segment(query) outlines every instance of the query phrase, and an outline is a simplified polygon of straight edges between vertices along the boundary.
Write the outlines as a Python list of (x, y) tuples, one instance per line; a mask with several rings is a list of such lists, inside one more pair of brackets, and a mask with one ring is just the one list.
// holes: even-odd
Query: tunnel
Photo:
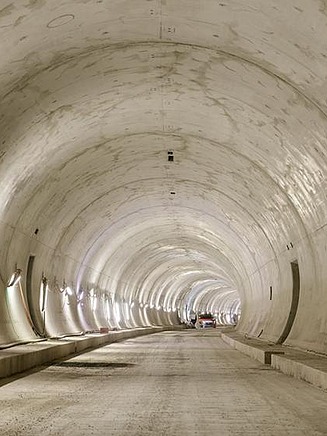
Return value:
[(326, 267), (327, 233), (327, 98), (327, 4), (325, 0), (250, 0), (2, 0), (0, 6), (0, 96), (0, 208), (0, 344), (3, 349), (24, 343), (37, 343), (55, 338), (150, 328), (185, 329), (200, 313), (211, 313), (219, 329), (225, 327), (241, 337), (319, 354), (327, 355), (327, 271)]
[[(242, 2), (178, 2), (134, 1), (132, 6), (113, 1), (21, 1), (4, 3), (1, 12), (2, 31), (1, 90), (1, 294), (1, 342), (6, 343), (42, 336), (57, 336), (108, 327), (117, 329), (153, 325), (171, 325), (189, 321), (192, 313), (213, 312), (220, 324), (237, 324), (237, 330), (256, 337), (326, 352), (325, 229), (326, 118), (324, 41), (318, 38), (325, 33), (326, 15), (320, 2), (272, 2), (264, 6), (256, 1), (249, 5)], [(296, 310), (289, 320), (293, 297), (293, 263), (297, 263), (300, 285)], [(18, 271), (20, 282), (12, 285), (9, 280)]]

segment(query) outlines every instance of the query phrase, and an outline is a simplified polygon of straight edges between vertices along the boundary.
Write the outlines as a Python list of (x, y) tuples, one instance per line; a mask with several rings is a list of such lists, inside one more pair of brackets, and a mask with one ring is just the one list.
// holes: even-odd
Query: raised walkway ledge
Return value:
[(269, 364), (273, 368), (293, 377), (306, 381), (322, 389), (327, 390), (327, 356), (321, 355), (316, 353), (303, 351), (286, 346), (278, 345), (253, 338), (247, 337), (243, 334), (236, 332), (222, 332), (221, 336), (223, 340), (234, 348), (255, 359), (264, 364)]
[(103, 346), (112, 343), (144, 335), (170, 330), (180, 329), (178, 325), (173, 327), (148, 327), (125, 330), (111, 331), (105, 334), (97, 333), (92, 333), (79, 336), (67, 336), (56, 339), (49, 339), (42, 341), (36, 341), (13, 346), (0, 350), (0, 378), (8, 377), (54, 361), (58, 359), (63, 359), (86, 350)]

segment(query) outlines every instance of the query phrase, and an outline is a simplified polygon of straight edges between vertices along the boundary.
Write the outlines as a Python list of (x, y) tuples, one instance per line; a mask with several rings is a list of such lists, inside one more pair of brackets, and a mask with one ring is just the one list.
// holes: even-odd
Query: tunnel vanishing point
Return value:
[(170, 326), (188, 322), (195, 313), (212, 312), (220, 325), (236, 324), (236, 331), (250, 337), (327, 354), (327, 3), (323, 0), (200, 0), (14, 0), (0, 0), (0, 90), (1, 96), (0, 119), (0, 345), (40, 339), (108, 329), (128, 329), (146, 326)]

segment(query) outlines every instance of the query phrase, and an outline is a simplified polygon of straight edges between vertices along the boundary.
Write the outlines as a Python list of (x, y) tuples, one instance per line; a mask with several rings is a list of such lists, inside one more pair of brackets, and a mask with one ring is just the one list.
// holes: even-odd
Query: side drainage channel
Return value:
[(119, 368), (123, 368), (135, 366), (136, 365), (131, 363), (109, 362), (57, 362), (50, 365), (53, 366), (59, 367), (78, 368), (107, 368), (111, 369)]

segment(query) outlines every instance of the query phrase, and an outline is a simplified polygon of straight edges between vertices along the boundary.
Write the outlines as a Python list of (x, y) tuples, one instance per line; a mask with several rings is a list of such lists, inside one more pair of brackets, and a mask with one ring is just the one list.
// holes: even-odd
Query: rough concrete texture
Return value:
[(247, 337), (236, 332), (222, 332), (221, 337), (227, 344), (264, 364), (270, 364), (272, 368), (280, 370), (284, 373), (306, 381), (316, 386), (327, 390), (327, 356), (314, 352), (304, 351), (283, 345), (278, 345), (260, 340)]
[(251, 359), (223, 342), (215, 330), (196, 331), (190, 330), (181, 332), (166, 332), (113, 344), (53, 365), (19, 379), (8, 380), (1, 386), (1, 412), (0, 420), (1, 434), (5, 436), (19, 435), (64, 435), (71, 436), (94, 435), (141, 436), (152, 435), (161, 436), (194, 435), (207, 436), (211, 435), (268, 436), (284, 435), (297, 436), (318, 436), (327, 435), (326, 392), (280, 373)]
[(327, 392), (327, 360), (326, 356), (318, 355), (314, 353), (305, 353), (299, 350), (288, 350), (284, 355), (278, 354), (271, 354), (271, 366), (276, 369), (280, 370), (284, 373), (306, 381), (316, 386), (325, 389)]
[(112, 332), (108, 334), (90, 334), (77, 337), (67, 337), (55, 339), (51, 339), (46, 341), (39, 341), (2, 349), (0, 352), (0, 378), (7, 377), (33, 368), (60, 358), (64, 358), (75, 353), (80, 353), (89, 348), (94, 348), (122, 340), (139, 336), (150, 334), (164, 330), (163, 328), (157, 327), (148, 327), (129, 330), (123, 330)]
[(237, 332), (230, 332), (226, 333), (222, 333), (221, 336), (224, 341), (233, 347), (242, 352), (257, 360), (262, 363), (267, 364), (271, 364), (271, 358), (272, 354), (284, 354), (286, 350), (284, 346), (266, 342), (258, 339), (249, 338), (242, 335)]
[[(327, 354), (327, 274), (326, 261), (327, 239), (327, 99), (327, 8), (324, 0), (123, 0), (0, 0), (0, 344), (36, 338), (35, 329), (42, 337), (96, 330), (102, 327), (131, 328), (138, 326), (177, 324), (179, 316), (187, 320), (191, 311), (212, 311), (221, 323), (233, 323), (241, 311), (238, 331), (274, 342), (284, 336), (287, 344)], [(290, 316), (294, 292), (291, 262), (298, 261), (301, 290), (296, 308)], [(15, 268), (22, 269), (21, 286), (6, 287)], [(174, 161), (168, 161), (168, 152), (173, 153)]]

